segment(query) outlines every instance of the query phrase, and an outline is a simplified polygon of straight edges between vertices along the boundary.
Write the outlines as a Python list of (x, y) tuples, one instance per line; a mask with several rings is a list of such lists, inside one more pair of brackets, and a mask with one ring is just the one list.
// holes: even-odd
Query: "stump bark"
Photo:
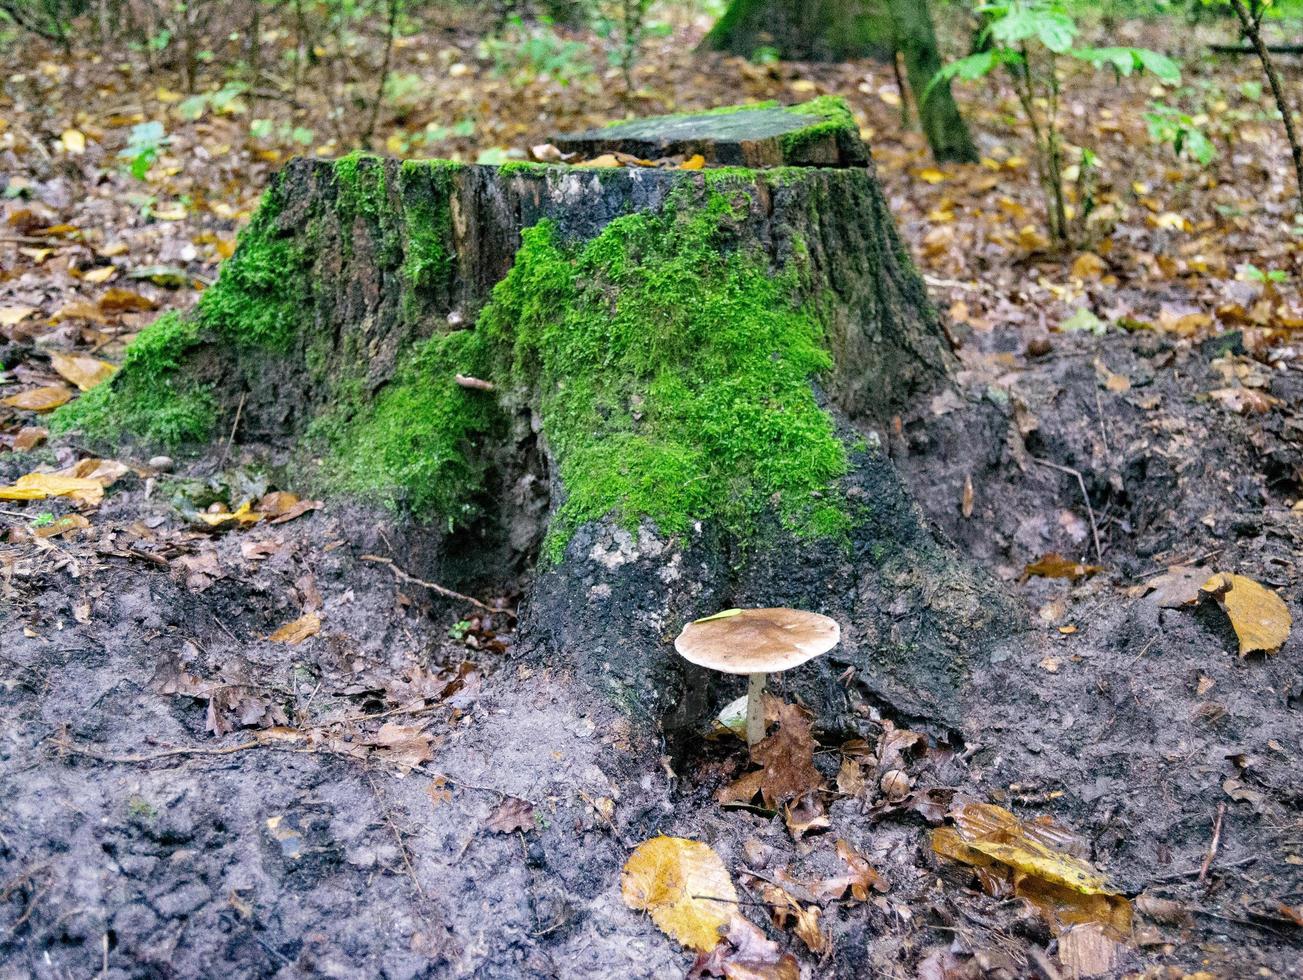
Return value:
[[(845, 639), (832, 655), (792, 673), (785, 692), (812, 705), (822, 728), (852, 734), (865, 701), (919, 723), (962, 728), (966, 674), (1013, 632), (1010, 601), (929, 529), (879, 443), (875, 429), (944, 382), (952, 361), (942, 328), (900, 240), (853, 124), (819, 105), (810, 140), (831, 139), (864, 165), (696, 170), (519, 165), (491, 167), (355, 156), (332, 162), (299, 159), (280, 172), (217, 282), (190, 315), (164, 318), (136, 339), (118, 376), (60, 415), (57, 424), (91, 439), (198, 445), (232, 430), (245, 450), (292, 464), (327, 492), (385, 500), (404, 515), (406, 549), (417, 573), (459, 585), (517, 574), (527, 583), (517, 643), (535, 669), (530, 696), (573, 697), (592, 716), (618, 720), (651, 752), (661, 729), (680, 747), (735, 693), (736, 679), (705, 676), (676, 658), (670, 641), (686, 621), (732, 606), (788, 605), (823, 612), (840, 621)], [(575, 149), (597, 148), (604, 138), (575, 137)], [(737, 141), (735, 119), (721, 138)]]

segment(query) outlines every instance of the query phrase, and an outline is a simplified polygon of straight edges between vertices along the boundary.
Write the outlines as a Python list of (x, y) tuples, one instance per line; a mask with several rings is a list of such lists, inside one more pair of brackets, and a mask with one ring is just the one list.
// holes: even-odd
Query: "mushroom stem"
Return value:
[(767, 679), (767, 674), (762, 672), (749, 674), (748, 694), (746, 716), (746, 740), (749, 747), (757, 744), (764, 738), (765, 728), (763, 701), (763, 696)]

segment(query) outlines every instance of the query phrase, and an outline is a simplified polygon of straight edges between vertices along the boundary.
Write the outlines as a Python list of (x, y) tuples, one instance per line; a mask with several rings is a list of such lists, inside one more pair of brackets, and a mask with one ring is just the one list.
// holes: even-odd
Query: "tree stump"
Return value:
[[(391, 504), (402, 516), (415, 573), (462, 585), (520, 574), (526, 583), (517, 644), (534, 669), (520, 697), (569, 698), (592, 717), (624, 720), (636, 748), (655, 753), (660, 729), (677, 745), (735, 693), (736, 679), (704, 676), (675, 657), (671, 641), (685, 622), (727, 607), (785, 605), (827, 613), (842, 623), (844, 641), (831, 655), (792, 673), (786, 695), (805, 699), (826, 731), (855, 733), (855, 701), (889, 705), (899, 718), (961, 728), (967, 671), (1014, 629), (1009, 599), (929, 530), (889, 461), (873, 429), (943, 382), (952, 362), (942, 328), (899, 238), (849, 113), (826, 103), (793, 109), (799, 128), (746, 134), (740, 121), (771, 118), (771, 111), (693, 117), (690, 148), (724, 160), (744, 146), (837, 147), (837, 166), (689, 170), (512, 164), (496, 167), (354, 155), (337, 161), (295, 160), (276, 177), (218, 280), (189, 315), (164, 317), (136, 338), (118, 375), (59, 414), (55, 425), (92, 439), (197, 447), (231, 433), (242, 447), (292, 464), (321, 490)], [(632, 152), (682, 146), (683, 117), (642, 121)], [(579, 153), (612, 147), (610, 133), (566, 139)], [(721, 136), (713, 147), (706, 126), (714, 120)]]

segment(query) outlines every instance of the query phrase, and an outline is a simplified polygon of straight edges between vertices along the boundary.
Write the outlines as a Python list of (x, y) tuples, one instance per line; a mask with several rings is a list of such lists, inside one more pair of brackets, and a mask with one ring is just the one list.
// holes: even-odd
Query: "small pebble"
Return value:
[(152, 469), (156, 471), (165, 473), (170, 472), (174, 469), (174, 461), (171, 457), (164, 455), (158, 455), (149, 459), (148, 466)]

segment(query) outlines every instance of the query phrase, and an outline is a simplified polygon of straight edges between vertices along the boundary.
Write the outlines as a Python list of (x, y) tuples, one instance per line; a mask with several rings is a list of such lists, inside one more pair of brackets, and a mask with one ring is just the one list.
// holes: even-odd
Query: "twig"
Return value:
[(1087, 511), (1092, 531), (1093, 540), (1097, 561), (1103, 563), (1102, 552), (1095, 515), (1088, 495), (1082, 474), (1078, 470), (1037, 457), (1033, 456), (1030, 458), (1035, 462), (1075, 477), (1080, 488)]
[(224, 467), (230, 452), (241, 417), (243, 407), (247, 397), (247, 392), (242, 392), (233, 423), (224, 449), (221, 457), (218, 463), (218, 470)]
[(1218, 807), (1214, 822), (1212, 836), (1207, 853), (1201, 867), (1197, 881), (1203, 883), (1206, 878), (1219, 849), (1223, 821), (1226, 810), (1226, 805), (1223, 801)]
[(378, 76), (377, 90), (362, 140), (364, 145), (369, 145), (376, 127), (390, 72), (398, 16), (399, 0), (389, 0), (388, 6), (387, 29), (383, 60)]
[[(365, 770), (365, 774), (374, 796), (380, 807), (382, 815), (394, 836), (407, 874), (415, 891), (421, 900), (424, 906), (428, 906), (429, 901), (415, 873), (411, 863), (409, 851), (401, 831), (393, 819), (385, 800), (381, 795), (370, 772)], [(433, 926), (428, 917), (428, 912), (423, 912), (423, 917), (427, 919), (426, 926)]]
[(495, 390), (495, 385), (491, 382), (458, 373), (455, 376), (455, 380), (458, 385), (464, 388), (480, 390), (490, 392)]
[(387, 565), (395, 576), (399, 580), (423, 586), (445, 597), (461, 600), (489, 612), (506, 614), (515, 618), (515, 612), (509, 609), (489, 605), (473, 597), (455, 591), (434, 583), (410, 575), (398, 567), (392, 559), (382, 556), (368, 554), (360, 556), (361, 560), (383, 564)]
[(1301, 207), (1303, 204), (1303, 147), (1300, 143), (1292, 119), (1291, 108), (1285, 97), (1280, 78), (1272, 60), (1269, 49), (1262, 37), (1259, 18), (1251, 15), (1242, 0), (1229, 0), (1240, 21), (1245, 34), (1253, 45), (1268, 79), (1276, 104), (1281, 116), (1291, 151)]

